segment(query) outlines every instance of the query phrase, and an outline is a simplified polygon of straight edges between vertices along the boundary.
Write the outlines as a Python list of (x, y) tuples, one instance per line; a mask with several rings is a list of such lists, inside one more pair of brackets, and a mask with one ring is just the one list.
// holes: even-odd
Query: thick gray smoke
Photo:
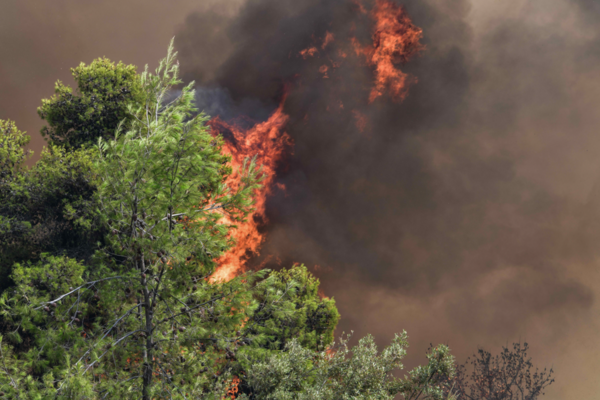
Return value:
[[(292, 117), (288, 129), (296, 144), (287, 168), (278, 178), (288, 189), (270, 199), (268, 234), (262, 255), (275, 257), (285, 266), (297, 261), (316, 266), (327, 295), (336, 298), (343, 317), (340, 330), (354, 329), (359, 336), (372, 331), (383, 344), (396, 331), (406, 328), (412, 337), (413, 351), (409, 364), (420, 362), (428, 342), (448, 342), (461, 361), (479, 346), (494, 350), (512, 341), (529, 340), (538, 364), (554, 364), (558, 381), (547, 394), (550, 399), (585, 398), (595, 387), (588, 369), (596, 359), (582, 351), (587, 346), (599, 347), (591, 334), (597, 325), (598, 259), (600, 252), (600, 191), (598, 182), (600, 143), (596, 105), (600, 93), (597, 18), (599, 10), (595, 2), (525, 1), (505, 3), (457, 1), (403, 1), (415, 24), (423, 29), (426, 51), (400, 68), (419, 79), (401, 104), (383, 97), (368, 105), (368, 93), (373, 77), (371, 69), (358, 62), (345, 62), (325, 79), (318, 70), (335, 49), (306, 60), (296, 55), (330, 31), (340, 42), (352, 35), (368, 41), (370, 24), (349, 1), (248, 0), (235, 17), (219, 19), (202, 12), (191, 16), (177, 38), (183, 43), (182, 62), (187, 77), (230, 94), (229, 111), (252, 99), (263, 105), (278, 105), (285, 83), (291, 88), (284, 111)], [(356, 127), (353, 110), (369, 117), (364, 133)], [(218, 53), (219, 65), (194, 61)], [(335, 107), (341, 99), (345, 109)]]

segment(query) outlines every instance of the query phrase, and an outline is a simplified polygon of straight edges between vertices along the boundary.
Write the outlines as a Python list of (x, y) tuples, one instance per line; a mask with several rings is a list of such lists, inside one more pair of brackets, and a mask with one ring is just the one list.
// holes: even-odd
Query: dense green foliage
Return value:
[(88, 144), (94, 144), (99, 137), (107, 138), (113, 138), (118, 125), (123, 122), (127, 125), (131, 122), (132, 118), (127, 106), (144, 101), (139, 80), (137, 78), (136, 67), (131, 65), (115, 64), (105, 58), (96, 59), (88, 66), (82, 63), (77, 67), (70, 70), (77, 84), (77, 92), (73, 94), (73, 89), (59, 81), (55, 84), (55, 94), (49, 99), (42, 100), (42, 106), (38, 108), (38, 114), (49, 124), (42, 129), (41, 133), (55, 143), (68, 147), (75, 148)]
[(3, 182), (13, 180), (18, 173), (22, 168), (27, 156), (31, 154), (24, 151), (23, 147), (29, 143), (30, 137), (19, 131), (14, 122), (0, 120), (0, 177)]
[[(82, 97), (75, 101), (63, 90), (42, 106), (52, 129), (52, 142), (32, 169), (22, 168), (28, 138), (9, 122), (0, 122), (4, 134), (0, 143), (0, 239), (2, 243), (2, 272), (9, 278), (0, 297), (0, 394), (19, 399), (195, 398), (212, 399), (235, 396), (250, 399), (391, 399), (398, 393), (409, 399), (423, 398), (440, 399), (443, 389), (437, 375), (453, 375), (453, 359), (444, 345), (430, 353), (428, 366), (416, 368), (404, 381), (393, 377), (407, 348), (406, 334), (397, 337), (380, 355), (371, 337), (366, 338), (350, 351), (346, 338), (333, 347), (333, 335), (339, 316), (333, 299), (321, 299), (318, 293), (319, 282), (301, 265), (277, 272), (265, 270), (242, 275), (227, 282), (216, 283), (209, 280), (216, 267), (215, 260), (233, 244), (228, 232), (252, 211), (252, 194), (260, 183), (261, 172), (250, 159), (239, 172), (243, 182), (235, 192), (224, 183), (232, 170), (222, 152), (222, 138), (212, 136), (206, 125), (207, 117), (193, 108), (193, 84), (187, 85), (175, 99), (171, 95), (173, 86), (180, 84), (173, 47), (153, 75), (147, 69), (139, 77), (130, 69), (104, 61), (76, 69)], [(113, 97), (90, 95), (85, 85), (91, 82), (107, 82), (106, 77), (123, 69), (132, 73), (126, 78), (137, 97), (122, 101), (109, 119), (104, 112), (114, 105)]]
[[(270, 296), (274, 293), (282, 293), (280, 310), (275, 311), (261, 306), (254, 312), (245, 329), (253, 335), (266, 335), (265, 349), (283, 350), (287, 343), (293, 338), (303, 347), (315, 350), (322, 350), (323, 346), (333, 342), (333, 326), (337, 325), (339, 314), (332, 299), (320, 299), (318, 292), (319, 281), (309, 273), (305, 266), (301, 265), (288, 270), (271, 273), (270, 285), (264, 289), (269, 290), (255, 293), (255, 299), (261, 303), (267, 304)], [(289, 284), (293, 281), (298, 285), (297, 289)]]
[[(249, 385), (254, 389), (252, 399), (263, 400), (309, 400), (313, 399), (328, 400), (349, 399), (364, 400), (393, 400), (397, 394), (401, 394), (406, 400), (429, 399), (441, 399), (444, 393), (443, 387), (433, 384), (441, 376), (452, 376), (454, 369), (454, 360), (446, 346), (440, 345), (427, 355), (429, 361), (428, 366), (415, 368), (406, 379), (393, 378), (392, 373), (403, 368), (402, 361), (408, 346), (407, 335), (404, 331), (401, 335), (396, 335), (391, 344), (379, 354), (376, 344), (370, 335), (362, 339), (351, 350), (348, 345), (350, 335), (346, 338), (340, 338), (339, 346), (330, 346), (326, 351), (318, 352), (304, 347), (296, 340), (291, 341), (283, 352), (271, 354), (262, 361), (253, 360), (247, 371)], [(239, 399), (249, 399), (245, 395)]]
[[(2, 248), (0, 255), (0, 290), (6, 288), (10, 283), (9, 275), (13, 264), (20, 261), (37, 260), (42, 253), (61, 254), (80, 259), (89, 259), (97, 242), (103, 241), (105, 231), (100, 226), (91, 223), (92, 216), (88, 212), (93, 206), (93, 195), (96, 190), (96, 177), (92, 170), (92, 159), (95, 153), (91, 150), (67, 151), (55, 145), (43, 150), (39, 161), (30, 169), (24, 168), (25, 155), (19, 147), (28, 141), (28, 137), (13, 129), (10, 135), (4, 127), (0, 139), (6, 152), (3, 156), (0, 184), (0, 244)], [(6, 127), (7, 123), (0, 121)]]

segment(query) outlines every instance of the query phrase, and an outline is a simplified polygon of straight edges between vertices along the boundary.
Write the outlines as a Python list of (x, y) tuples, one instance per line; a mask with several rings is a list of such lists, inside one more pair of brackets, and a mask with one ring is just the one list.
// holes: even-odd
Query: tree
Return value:
[(460, 399), (471, 400), (534, 400), (543, 395), (545, 388), (554, 382), (554, 378), (551, 378), (553, 371), (552, 369), (539, 372), (538, 367), (532, 375), (533, 366), (531, 359), (527, 357), (528, 343), (513, 343), (513, 350), (503, 347), (502, 352), (494, 357), (487, 351), (481, 348), (470, 363), (473, 368), (471, 375), (466, 374), (470, 358), (465, 363), (456, 368), (456, 376), (451, 379), (442, 377), (442, 381), (458, 395)]
[[(246, 216), (251, 206), (250, 195), (257, 183), (257, 172), (252, 162), (245, 167), (243, 184), (238, 192), (232, 194), (222, 182), (231, 169), (226, 166), (227, 157), (221, 154), (221, 139), (212, 137), (205, 126), (206, 117), (202, 114), (194, 116), (192, 85), (186, 86), (179, 97), (167, 104), (163, 103), (172, 86), (179, 83), (171, 47), (167, 58), (162, 61), (155, 75), (145, 71), (140, 77), (146, 101), (142, 108), (129, 104), (129, 111), (134, 117), (127, 131), (112, 141), (100, 141), (95, 170), (99, 171), (97, 201), (100, 222), (111, 232), (104, 250), (95, 254), (92, 269), (68, 257), (54, 257), (43, 253), (40, 261), (15, 265), (12, 276), (17, 286), (2, 296), (4, 323), (15, 327), (12, 341), (18, 344), (29, 341), (35, 343), (22, 358), (21, 371), (31, 370), (45, 383), (57, 376), (60, 382), (55, 390), (50, 386), (38, 386), (40, 393), (71, 397), (91, 397), (91, 393), (114, 397), (140, 390), (144, 399), (169, 393), (174, 389), (169, 371), (178, 371), (178, 392), (201, 393), (210, 378), (194, 379), (205, 363), (215, 373), (219, 369), (211, 358), (227, 345), (242, 321), (244, 304), (252, 301), (248, 291), (240, 288), (251, 283), (253, 278), (245, 277), (220, 285), (209, 284), (206, 279), (214, 270), (214, 260), (229, 244), (227, 225), (219, 223), (224, 212), (234, 220)], [(127, 375), (126, 384), (118, 384), (123, 374)], [(217, 350), (209, 350), (202, 343), (208, 343)], [(33, 393), (32, 385), (26, 385), (26, 392)], [(6, 389), (19, 390), (13, 384)], [(101, 379), (110, 375), (116, 379)]]
[(128, 112), (128, 105), (139, 103), (143, 101), (143, 95), (135, 66), (121, 63), (115, 64), (106, 58), (99, 58), (87, 66), (83, 63), (71, 70), (73, 77), (77, 83), (77, 93), (73, 94), (73, 89), (58, 80), (55, 85), (55, 94), (49, 99), (42, 100), (42, 106), (38, 108), (38, 113), (49, 125), (42, 128), (41, 133), (55, 143), (71, 148), (77, 148), (83, 145), (95, 144), (99, 136), (106, 139), (113, 138), (118, 125), (124, 121), (127, 126), (132, 120), (132, 116)]
[(18, 129), (13, 121), (7, 120), (0, 120), (0, 178), (3, 184), (14, 180), (17, 173), (23, 168), (23, 164), (28, 156), (32, 155), (32, 151), (26, 152), (23, 150), (23, 146), (27, 145), (31, 138)]
[(12, 284), (9, 277), (14, 263), (31, 260), (38, 260), (41, 253), (62, 254), (82, 259), (90, 258), (98, 241), (103, 241), (104, 233), (97, 225), (91, 226), (86, 210), (94, 208), (92, 196), (95, 191), (95, 179), (92, 166), (93, 151), (80, 149), (69, 152), (59, 147), (51, 146), (43, 150), (39, 161), (30, 169), (23, 168), (27, 155), (21, 147), (29, 142), (29, 137), (18, 130), (13, 122), (0, 120), (0, 218), (0, 244), (2, 248), (0, 255), (0, 291)]
[[(91, 161), (95, 156), (89, 145), (99, 137), (112, 138), (121, 119), (127, 125), (132, 118), (127, 112), (127, 106), (141, 101), (141, 88), (135, 67), (113, 63), (102, 57), (88, 66), (83, 64), (71, 70), (78, 85), (78, 95), (72, 94), (72, 89), (58, 81), (53, 98), (43, 100), (37, 113), (50, 124), (42, 129), (42, 134), (50, 138), (50, 146), (43, 150), (39, 161), (29, 170), (22, 168), (27, 155), (20, 148), (29, 141), (29, 136), (19, 131), (12, 122), (0, 121), (3, 147), (0, 186), (0, 244), (3, 248), (0, 258), (0, 292), (13, 284), (9, 277), (14, 263), (39, 260), (41, 253), (58, 254), (88, 260), (96, 249), (98, 242), (102, 243), (106, 232), (100, 225), (91, 223), (88, 211), (94, 209), (93, 195), (97, 190)], [(80, 149), (80, 145), (86, 145), (87, 149)]]
[(254, 289), (252, 294), (253, 302), (248, 309), (247, 319), (240, 331), (242, 343), (251, 345), (239, 348), (232, 363), (228, 367), (232, 374), (238, 378), (237, 390), (239, 394), (251, 395), (256, 391), (248, 379), (248, 369), (256, 363), (287, 350), (288, 346), (295, 343), (308, 351), (322, 351), (332, 344), (334, 331), (340, 317), (334, 299), (322, 298), (318, 295), (319, 280), (310, 274), (304, 265), (295, 265), (293, 268), (270, 272), (268, 278)]
[(451, 355), (447, 346), (440, 345), (427, 355), (428, 365), (424, 367), (420, 366), (411, 371), (410, 376), (403, 379), (394, 378), (392, 373), (403, 368), (401, 360), (405, 356), (408, 345), (407, 335), (405, 331), (400, 335), (396, 335), (391, 344), (379, 354), (372, 336), (363, 337), (350, 351), (348, 344), (350, 337), (341, 338), (338, 346), (330, 346), (325, 351), (319, 352), (302, 347), (297, 340), (291, 341), (286, 347), (286, 351), (270, 355), (263, 360), (248, 360), (247, 379), (253, 390), (250, 395), (243, 394), (239, 399), (274, 400), (307, 400), (311, 399), (330, 400), (344, 399), (367, 400), (393, 400), (399, 393), (405, 400), (437, 400), (443, 398), (444, 384), (433, 384), (441, 376), (452, 376), (454, 371), (454, 359)]
[[(298, 265), (291, 269), (271, 272), (269, 285), (260, 287), (260, 291), (255, 291), (254, 298), (259, 305), (245, 326), (245, 331), (254, 336), (265, 336), (265, 342), (261, 344), (265, 349), (282, 350), (294, 338), (302, 347), (314, 350), (323, 350), (323, 347), (333, 342), (334, 329), (338, 322), (340, 317), (333, 299), (321, 299), (318, 293), (319, 280), (310, 274), (304, 265)], [(267, 307), (274, 295), (282, 298), (277, 302), (281, 305), (277, 310)], [(294, 281), (297, 289), (289, 284)]]

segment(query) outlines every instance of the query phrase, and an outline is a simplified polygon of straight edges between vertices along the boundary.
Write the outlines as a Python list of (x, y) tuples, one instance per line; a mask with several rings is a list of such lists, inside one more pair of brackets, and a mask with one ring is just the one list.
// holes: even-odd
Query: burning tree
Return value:
[[(492, 356), (490, 352), (480, 348), (472, 360), (468, 358), (466, 363), (457, 367), (455, 378), (440, 377), (440, 381), (446, 383), (447, 393), (457, 394), (459, 399), (476, 400), (534, 400), (543, 395), (545, 388), (554, 382), (552, 369), (539, 372), (537, 368), (532, 374), (533, 365), (531, 359), (527, 357), (528, 343), (513, 343), (513, 350), (504, 347), (500, 355)], [(472, 373), (468, 375), (467, 370), (468, 363), (473, 367)]]

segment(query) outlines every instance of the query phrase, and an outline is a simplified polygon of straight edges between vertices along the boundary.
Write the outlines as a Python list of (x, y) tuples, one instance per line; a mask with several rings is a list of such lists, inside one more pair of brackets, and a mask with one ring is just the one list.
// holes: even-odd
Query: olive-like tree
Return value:
[[(490, 352), (479, 348), (478, 353), (456, 368), (456, 374), (453, 378), (441, 377), (448, 389), (452, 388), (452, 393), (458, 395), (459, 399), (472, 400), (535, 400), (544, 394), (544, 389), (555, 381), (552, 377), (553, 369), (541, 371), (537, 368), (532, 372), (533, 364), (527, 355), (528, 343), (513, 343), (513, 348), (504, 347), (500, 355), (493, 356)], [(468, 365), (472, 366), (472, 373), (467, 373)]]

